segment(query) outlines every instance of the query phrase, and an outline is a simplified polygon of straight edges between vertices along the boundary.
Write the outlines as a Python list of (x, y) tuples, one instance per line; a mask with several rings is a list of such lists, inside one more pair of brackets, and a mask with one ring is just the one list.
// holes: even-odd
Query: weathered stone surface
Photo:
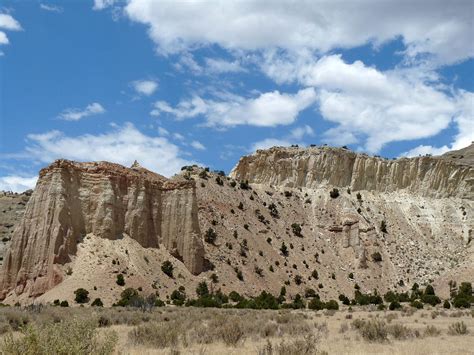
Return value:
[[(465, 162), (466, 158), (453, 159), (453, 153), (444, 157), (430, 157), (404, 158), (391, 160), (359, 154), (343, 149), (324, 147), (300, 148), (296, 147), (288, 148), (275, 147), (267, 150), (259, 150), (253, 155), (242, 157), (237, 165), (231, 173), (232, 177), (238, 180), (247, 180), (251, 183), (292, 187), (314, 188), (322, 184), (326, 184), (341, 187), (350, 187), (352, 191), (365, 190), (383, 192), (390, 192), (400, 190), (406, 190), (422, 196), (435, 197), (456, 197), (474, 200), (474, 168)], [(457, 154), (463, 157), (470, 156), (469, 152), (474, 151), (474, 144)]]
[(179, 178), (169, 180), (164, 177), (149, 171), (136, 164), (130, 169), (119, 165), (104, 162), (94, 163), (80, 163), (64, 160), (59, 160), (41, 171), (36, 188), (27, 205), (24, 217), (13, 233), (11, 246), (6, 256), (0, 276), (0, 298), (14, 289), (17, 294), (26, 293), (31, 296), (39, 295), (50, 289), (62, 281), (63, 275), (58, 265), (69, 262), (71, 256), (76, 253), (77, 245), (87, 233), (91, 233), (99, 237), (113, 240), (122, 238), (123, 234), (127, 234), (145, 248), (158, 248), (161, 244), (176, 257), (182, 260), (191, 273), (198, 274), (203, 270), (204, 251), (200, 236), (195, 188), (194, 182)]

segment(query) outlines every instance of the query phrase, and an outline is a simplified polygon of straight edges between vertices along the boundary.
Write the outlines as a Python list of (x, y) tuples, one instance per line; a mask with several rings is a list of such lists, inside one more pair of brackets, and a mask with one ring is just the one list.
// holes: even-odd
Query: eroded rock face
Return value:
[(59, 265), (69, 262), (71, 256), (76, 253), (77, 245), (87, 233), (91, 233), (99, 237), (113, 240), (122, 238), (123, 234), (127, 234), (145, 248), (156, 248), (162, 245), (175, 257), (182, 260), (191, 273), (198, 274), (203, 270), (204, 250), (200, 236), (198, 220), (195, 186), (194, 182), (179, 178), (169, 180), (164, 177), (149, 171), (136, 164), (131, 168), (105, 162), (93, 163), (80, 163), (64, 160), (59, 160), (41, 171), (36, 188), (27, 205), (24, 217), (13, 233), (11, 246), (6, 256), (0, 276), (0, 297), (4, 298), (7, 293), (13, 290), (18, 294), (25, 293), (31, 296), (37, 296), (50, 289), (62, 281), (63, 274)]
[[(354, 191), (363, 190), (383, 192), (391, 192), (399, 190), (406, 190), (422, 196), (433, 197), (456, 197), (474, 200), (474, 168), (470, 164), (465, 164), (463, 159), (454, 160), (451, 156), (406, 158), (391, 160), (359, 154), (343, 149), (325, 147), (299, 148), (295, 147), (289, 148), (275, 147), (267, 150), (259, 150), (253, 155), (242, 157), (237, 165), (231, 173), (232, 177), (238, 180), (247, 180), (251, 183), (292, 187), (314, 188), (322, 184), (326, 184), (341, 187), (349, 187)], [(462, 156), (474, 150), (474, 144), (458, 155)]]

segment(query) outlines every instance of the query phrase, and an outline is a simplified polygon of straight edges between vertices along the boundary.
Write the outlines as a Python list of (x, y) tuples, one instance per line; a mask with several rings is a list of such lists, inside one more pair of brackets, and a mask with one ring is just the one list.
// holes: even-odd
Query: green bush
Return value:
[(172, 263), (168, 260), (167, 260), (163, 262), (161, 266), (161, 269), (163, 272), (164, 273), (171, 278), (173, 278), (173, 270), (174, 268)]
[(126, 285), (125, 284), (125, 280), (123, 274), (118, 274), (117, 277), (116, 281), (117, 285), (122, 286)]
[(181, 289), (182, 290), (175, 290), (171, 293), (170, 298), (172, 301), (174, 305), (181, 306), (185, 303), (186, 297), (186, 296), (185, 292)]
[(325, 305), (319, 298), (313, 298), (308, 304), (308, 308), (314, 310), (320, 310), (324, 309)]
[(443, 304), (443, 308), (448, 309), (452, 308), (451, 307), (451, 305), (449, 301), (447, 300), (445, 300)]
[(325, 303), (325, 308), (329, 310), (337, 310), (339, 309), (339, 305), (337, 301), (335, 300), (329, 300), (329, 301)]
[(333, 188), (330, 192), (330, 197), (334, 199), (338, 197), (339, 197), (339, 190), (337, 188)]
[(339, 295), (339, 300), (345, 305), (349, 305), (350, 303), (350, 301), (348, 297), (342, 294)]
[(80, 288), (75, 291), (74, 290), (75, 297), (75, 301), (80, 304), (83, 304), (89, 302), (89, 296), (88, 298), (89, 293), (86, 289), (82, 288)]
[(100, 298), (96, 298), (91, 304), (91, 306), (102, 307), (103, 307), (103, 303), (101, 299)]
[(288, 257), (289, 253), (288, 249), (285, 243), (283, 241), (280, 249), (280, 250), (283, 256)]
[(209, 290), (206, 282), (204, 281), (203, 281), (199, 283), (196, 289), (196, 294), (200, 297), (205, 297), (209, 296)]
[(127, 288), (121, 292), (121, 299), (117, 302), (117, 306), (127, 307), (128, 306), (132, 306), (139, 303), (142, 299), (137, 290), (133, 288)]
[(296, 236), (301, 237), (302, 235), (301, 233), (302, 229), (300, 225), (301, 224), (295, 223), (294, 222), (291, 226), (293, 234)]
[(382, 260), (382, 256), (380, 252), (374, 252), (372, 255), (372, 260), (375, 262), (381, 262)]
[(433, 294), (425, 294), (421, 297), (421, 301), (426, 304), (430, 304), (432, 306), (436, 306), (436, 305), (441, 303), (441, 301), (439, 297)]
[(204, 238), (205, 242), (209, 243), (214, 245), (217, 238), (217, 233), (211, 228), (209, 228), (206, 232)]
[(396, 301), (389, 303), (389, 310), (393, 311), (394, 310), (400, 309), (401, 307), (400, 303)]

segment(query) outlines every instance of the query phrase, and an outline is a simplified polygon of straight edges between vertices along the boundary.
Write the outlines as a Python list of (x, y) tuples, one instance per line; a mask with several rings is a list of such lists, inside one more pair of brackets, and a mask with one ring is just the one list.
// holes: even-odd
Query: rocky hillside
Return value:
[[(116, 301), (124, 287), (140, 288), (143, 294), (158, 293), (163, 298), (182, 285), (191, 296), (199, 282), (205, 280), (215, 289), (229, 292), (234, 290), (251, 297), (264, 289), (276, 294), (284, 284), (290, 296), (312, 288), (324, 299), (337, 297), (340, 292), (351, 296), (357, 284), (364, 292), (408, 289), (414, 283), (434, 282), (439, 294), (447, 295), (449, 279), (474, 282), (473, 201), (474, 169), (470, 157), (474, 151), (473, 145), (462, 151), (449, 153), (444, 156), (389, 160), (329, 147), (291, 148), (270, 148), (242, 158), (229, 176), (196, 167), (186, 167), (171, 181), (137, 166), (129, 168), (107, 163), (78, 163), (59, 161), (41, 171), (39, 181), (22, 221), (15, 229), (12, 245), (5, 259), (1, 283), (5, 302), (64, 299), (73, 301), (75, 288), (83, 287), (89, 290), (92, 298), (101, 297), (107, 305)], [(161, 271), (164, 260), (170, 260), (174, 268), (172, 278)], [(124, 275), (126, 285), (117, 285), (116, 280), (118, 274)]]
[(0, 281), (1, 296), (3, 297), (11, 291), (18, 295), (24, 294), (34, 297), (40, 295), (62, 282), (65, 274), (60, 266), (71, 261), (71, 256), (76, 254), (78, 246), (87, 234), (92, 234), (97, 237), (112, 240), (121, 239), (125, 234), (136, 241), (144, 248), (158, 248), (161, 244), (175, 257), (181, 260), (192, 274), (199, 274), (203, 269), (203, 251), (198, 222), (194, 182), (189, 180), (178, 179), (169, 180), (136, 165), (129, 169), (110, 163), (79, 163), (63, 160), (59, 160), (48, 167), (40, 171), (38, 183), (29, 201), (23, 218), (13, 233), (11, 245), (5, 256)]
[[(322, 184), (348, 188), (354, 191), (363, 190), (381, 192), (390, 192), (404, 190), (420, 195), (430, 197), (458, 197), (472, 200), (474, 196), (474, 171), (471, 164), (462, 164), (465, 160), (451, 158), (457, 154), (452, 154), (441, 158), (428, 156), (415, 158), (404, 158), (393, 160), (389, 160), (379, 157), (371, 157), (364, 154), (357, 154), (344, 149), (325, 147), (297, 148), (281, 148), (276, 147), (266, 150), (260, 150), (254, 155), (243, 157), (230, 175), (239, 180), (247, 180), (251, 183), (291, 187), (317, 188)], [(473, 150), (471, 146), (467, 151)]]

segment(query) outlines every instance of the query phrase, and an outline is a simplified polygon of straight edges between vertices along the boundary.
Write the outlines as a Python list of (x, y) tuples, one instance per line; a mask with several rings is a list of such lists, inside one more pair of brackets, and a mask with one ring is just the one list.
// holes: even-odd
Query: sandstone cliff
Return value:
[[(237, 180), (247, 180), (251, 183), (292, 187), (315, 188), (322, 184), (326, 184), (339, 187), (347, 187), (354, 191), (365, 190), (371, 191), (386, 192), (405, 190), (418, 195), (433, 197), (454, 197), (474, 199), (474, 169), (472, 164), (468, 164), (462, 159), (452, 159), (452, 154), (445, 157), (431, 157), (403, 158), (391, 160), (359, 154), (343, 149), (324, 147), (301, 148), (295, 147), (288, 148), (274, 147), (267, 150), (259, 150), (253, 155), (242, 157), (230, 175)], [(474, 144), (464, 150), (463, 156), (474, 150)]]
[(36, 188), (27, 205), (24, 217), (13, 233), (11, 246), (5, 257), (0, 277), (0, 297), (4, 298), (10, 291), (20, 294), (24, 293), (30, 296), (37, 296), (59, 284), (64, 279), (64, 273), (60, 266), (70, 261), (72, 255), (76, 254), (78, 245), (89, 232), (98, 237), (113, 240), (120, 239), (125, 233), (145, 248), (158, 248), (161, 244), (174, 256), (183, 261), (190, 273), (197, 274), (203, 270), (204, 251), (201, 240), (198, 221), (196, 195), (194, 182), (178, 178), (169, 180), (136, 165), (131, 168), (105, 162), (93, 163), (80, 163), (64, 160), (59, 160), (41, 171)]

